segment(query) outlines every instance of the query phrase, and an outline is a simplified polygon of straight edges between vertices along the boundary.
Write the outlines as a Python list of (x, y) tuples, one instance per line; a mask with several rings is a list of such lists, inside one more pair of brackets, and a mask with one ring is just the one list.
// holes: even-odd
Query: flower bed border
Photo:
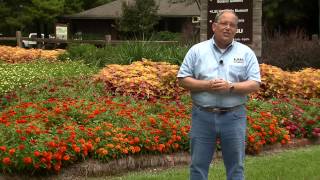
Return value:
[[(71, 165), (62, 169), (58, 175), (50, 175), (45, 177), (41, 177), (39, 178), (51, 179), (79, 179), (91, 177), (113, 176), (132, 171), (140, 170), (144, 170), (150, 168), (168, 168), (181, 165), (186, 165), (190, 163), (190, 156), (188, 152), (180, 152), (171, 154), (150, 155), (128, 156), (128, 157), (116, 160), (111, 161), (107, 163), (102, 162), (98, 160), (93, 159), (89, 159), (82, 162)], [(294, 139), (288, 144), (283, 145), (279, 143), (277, 144), (264, 146), (261, 154), (265, 154), (277, 152), (280, 152), (284, 150), (292, 149), (314, 145), (320, 145), (320, 138), (312, 140), (308, 139)], [(36, 177), (13, 175), (1, 175), (0, 179), (40, 179)], [(221, 152), (216, 153), (217, 158), (221, 158)]]

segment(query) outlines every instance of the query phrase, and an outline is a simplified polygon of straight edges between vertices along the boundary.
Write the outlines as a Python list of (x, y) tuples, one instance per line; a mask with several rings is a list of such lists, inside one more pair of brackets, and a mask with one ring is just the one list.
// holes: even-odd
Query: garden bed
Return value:
[[(104, 176), (120, 174), (125, 173), (131, 171), (137, 171), (150, 168), (168, 168), (181, 165), (188, 165), (190, 162), (190, 156), (188, 152), (178, 152), (178, 153), (158, 155), (130, 156), (122, 159), (116, 160), (106, 163), (92, 159), (79, 164), (74, 165), (69, 168), (67, 168), (62, 171), (60, 176), (65, 177), (74, 176), (89, 177)], [(320, 145), (320, 139), (315, 140), (305, 139), (293, 139), (290, 143), (283, 145), (279, 143), (278, 144), (270, 145), (265, 146), (260, 154), (262, 155), (270, 153), (280, 152), (288, 149), (292, 149), (296, 148), (305, 147), (312, 145)], [(221, 150), (216, 153), (217, 158), (221, 159)]]
[[(23, 64), (1, 64), (1, 77), (5, 77), (1, 87), (0, 100), (0, 168), (2, 172), (13, 176), (21, 174), (28, 174), (38, 176), (48, 175), (72, 177), (81, 175), (81, 177), (92, 176), (104, 174), (117, 174), (122, 172), (150, 167), (169, 167), (188, 163), (188, 154), (189, 146), (188, 133), (190, 129), (191, 100), (189, 95), (183, 95), (176, 83), (176, 76), (177, 67), (166, 63), (156, 63), (145, 60), (128, 66), (112, 65), (96, 74), (97, 69), (88, 67), (81, 63), (61, 62), (35, 62)], [(273, 149), (297, 146), (306, 142), (294, 142), (300, 138), (315, 138), (320, 136), (320, 102), (318, 98), (308, 99), (279, 97), (279, 99), (268, 99), (263, 95), (259, 94), (250, 99), (247, 104), (247, 116), (248, 120), (247, 135), (247, 154), (257, 154)], [(292, 138), (294, 143), (285, 146)], [(266, 82), (273, 81), (266, 78)], [(164, 73), (157, 74), (160, 71)]]
[[(133, 171), (139, 171), (147, 169), (159, 170), (160, 169), (167, 169), (173, 167), (184, 165), (188, 165), (190, 162), (190, 156), (188, 152), (179, 152), (171, 154), (151, 155), (141, 155), (129, 156), (124, 158), (111, 161), (105, 163), (95, 159), (89, 159), (85, 161), (74, 164), (61, 170), (58, 174), (40, 175), (33, 176), (19, 175), (4, 175), (0, 176), (0, 178), (9, 179), (43, 179), (41, 178), (50, 179), (85, 179), (89, 177), (96, 177), (115, 176), (127, 173)], [(279, 143), (272, 145), (268, 145), (264, 146), (262, 151), (259, 155), (273, 154), (281, 152), (285, 150), (306, 147), (314, 145), (320, 145), (320, 138), (311, 140), (304, 138), (302, 139), (293, 139), (287, 144), (283, 144)], [(216, 159), (221, 159), (221, 151), (217, 151), (219, 152), (215, 153)]]

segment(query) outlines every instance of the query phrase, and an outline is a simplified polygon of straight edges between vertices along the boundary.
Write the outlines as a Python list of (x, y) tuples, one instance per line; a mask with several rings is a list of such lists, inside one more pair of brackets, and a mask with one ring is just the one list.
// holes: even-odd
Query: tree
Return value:
[(38, 38), (41, 38), (41, 27), (43, 27), (44, 33), (46, 38), (48, 38), (48, 24), (52, 24), (57, 17), (64, 12), (64, 5), (65, 1), (57, 0), (49, 0), (45, 1), (41, 0), (31, 0), (32, 4), (28, 7), (26, 9), (28, 14), (32, 15), (32, 19), (35, 23), (37, 28), (37, 32)]
[(21, 30), (24, 28), (26, 24), (30, 23), (32, 20), (31, 15), (27, 14), (26, 11), (26, 7), (27, 7), (31, 4), (31, 0), (22, 1), (22, 2), (18, 0), (5, 0), (0, 3), (0, 15), (1, 19), (0, 24), (2, 31), (6, 31), (8, 32), (13, 29), (16, 30)]
[(0, 29), (1, 33), (11, 34), (13, 35), (17, 30), (24, 31), (28, 30), (35, 31), (35, 26), (39, 34), (41, 26), (45, 26), (44, 28), (45, 30), (47, 25), (53, 26), (58, 16), (76, 13), (81, 11), (86, 8), (90, 8), (107, 3), (114, 0), (45, 0), (47, 1), (39, 0), (0, 0)]
[(157, 15), (158, 6), (156, 4), (154, 0), (135, 0), (135, 4), (129, 4), (123, 3), (122, 10), (123, 14), (119, 21), (119, 30), (123, 32), (128, 35), (132, 34), (136, 37), (140, 38), (145, 39), (145, 35), (147, 35), (152, 31), (154, 26), (158, 23), (159, 18)]
[(309, 34), (313, 34), (318, 32), (318, 28), (317, 24), (319, 23), (317, 19), (318, 8), (317, 6), (318, 0), (312, 0), (308, 1), (300, 0), (263, 0), (263, 21), (265, 26), (268, 30), (272, 31), (276, 31), (281, 33), (285, 33), (291, 30), (298, 29), (296, 28), (303, 29)]
[(66, 15), (72, 14), (74, 13), (81, 12), (83, 9), (84, 4), (84, 0), (64, 0), (65, 4), (64, 2), (63, 14)]

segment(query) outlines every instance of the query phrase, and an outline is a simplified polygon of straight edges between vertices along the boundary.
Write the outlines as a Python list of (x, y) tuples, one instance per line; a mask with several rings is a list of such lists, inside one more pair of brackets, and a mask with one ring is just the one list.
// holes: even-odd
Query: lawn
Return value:
[[(287, 150), (277, 153), (268, 154), (264, 153), (258, 156), (247, 156), (245, 163), (246, 168), (245, 171), (246, 180), (316, 180), (320, 179), (319, 165), (320, 159), (320, 145), (292, 150)], [(161, 180), (165, 179), (170, 180), (184, 180), (188, 179), (189, 172), (188, 167), (179, 167), (163, 170), (151, 169), (139, 172), (134, 172), (121, 176), (117, 177), (95, 178), (88, 178), (94, 180), (110, 179), (111, 180)], [(222, 160), (219, 159), (214, 162), (210, 168), (209, 179), (221, 180), (225, 180), (225, 171)]]

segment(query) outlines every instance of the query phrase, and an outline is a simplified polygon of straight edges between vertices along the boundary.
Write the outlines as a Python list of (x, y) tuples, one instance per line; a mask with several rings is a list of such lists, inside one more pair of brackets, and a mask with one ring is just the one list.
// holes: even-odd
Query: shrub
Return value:
[(285, 70), (299, 70), (307, 67), (320, 68), (320, 45), (319, 41), (310, 41), (307, 35), (301, 31), (297, 31), (294, 33), (292, 33), (286, 36), (282, 35), (275, 34), (273, 38), (266, 37), (263, 43), (262, 59), (262, 63), (270, 64), (276, 66)]
[(53, 61), (57, 59), (59, 55), (63, 53), (65, 51), (60, 49), (56, 50), (52, 50), (32, 49), (26, 49), (18, 47), (2, 46), (0, 46), (0, 60), (3, 60), (4, 62), (11, 63), (17, 63), (28, 62), (37, 60), (42, 59), (49, 60)]
[(175, 65), (170, 65), (169, 63), (161, 62), (153, 62), (146, 60), (134, 62), (130, 65), (108, 65), (106, 68), (102, 69), (95, 79), (98, 81), (101, 81), (105, 83), (105, 87), (107, 92), (118, 94), (126, 96), (132, 96), (144, 99), (167, 98), (175, 99), (179, 97), (182, 93), (185, 90), (178, 86), (176, 75), (179, 67)]
[(307, 98), (307, 99), (320, 97), (320, 69), (307, 68), (294, 72), (283, 71), (283, 70), (277, 67), (264, 64), (260, 65), (262, 80), (262, 82), (260, 90), (257, 94), (262, 97), (267, 99), (273, 97), (282, 98), (286, 97), (297, 98)]
[(158, 32), (154, 33), (154, 34), (151, 38), (151, 40), (158, 41), (181, 41), (181, 33), (175, 33), (167, 31), (162, 31)]
[(181, 64), (188, 49), (188, 46), (183, 46), (176, 44), (158, 44), (150, 42), (140, 43), (129, 43), (129, 42), (114, 46), (107, 46), (103, 48), (96, 48), (95, 46), (86, 44), (81, 44), (71, 45), (68, 49), (66, 53), (58, 58), (62, 60), (68, 59), (75, 60), (83, 60), (86, 64), (95, 66), (102, 67), (109, 64), (119, 64), (126, 65), (130, 64), (134, 61), (138, 60), (142, 60), (142, 58), (152, 59), (152, 61), (162, 61), (164, 60), (172, 64), (180, 65)]

